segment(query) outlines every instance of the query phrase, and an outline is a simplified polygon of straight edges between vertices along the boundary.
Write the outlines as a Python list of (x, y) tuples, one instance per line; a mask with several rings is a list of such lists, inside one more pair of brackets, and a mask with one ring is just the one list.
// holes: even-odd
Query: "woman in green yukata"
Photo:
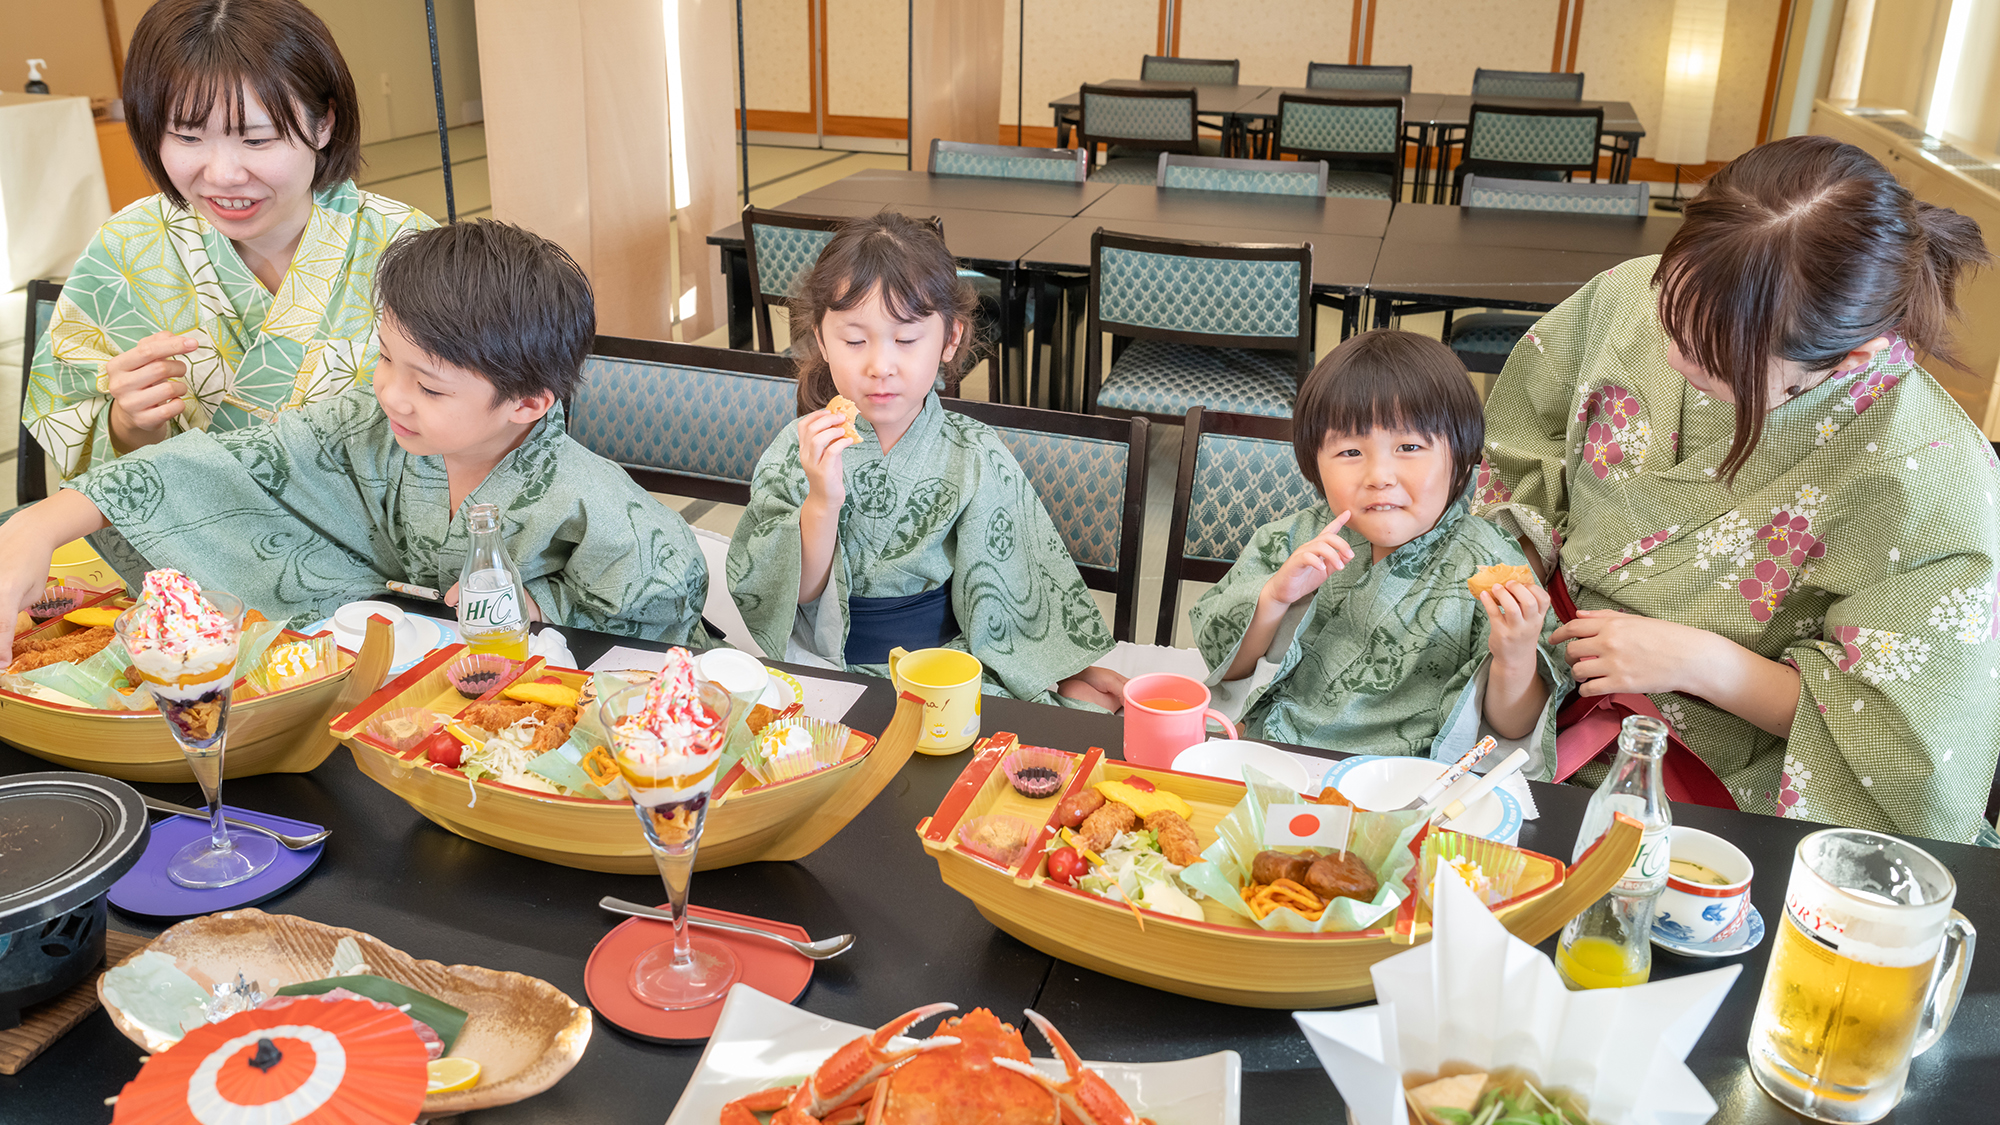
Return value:
[(1323, 498), (1318, 505), (1259, 528), (1229, 573), (1191, 608), (1191, 624), (1220, 707), (1241, 710), (1246, 735), (1362, 753), (1456, 758), (1478, 740), (1482, 718), (1493, 734), (1529, 749), (1528, 776), (1545, 777), (1553, 770), (1555, 725), (1551, 707), (1570, 687), (1562, 663), (1542, 640), (1554, 626), (1547, 592), (1533, 583), (1509, 582), (1475, 597), (1466, 582), (1485, 566), (1524, 564), (1518, 544), (1469, 511), (1469, 486), (1480, 456), (1481, 408), (1461, 362), (1439, 341), (1403, 331), (1378, 330), (1355, 335), (1323, 358), (1303, 382), (1294, 411), (1294, 450), (1301, 472)]
[(360, 191), (350, 179), (361, 164), (359, 108), (352, 77), (325, 23), (296, 0), (161, 0), (141, 16), (128, 51), (122, 90), (131, 139), (160, 193), (135, 202), (106, 221), (64, 285), (47, 336), (36, 348), (23, 419), (65, 479), (184, 430), (237, 430), (368, 381), (377, 354), (373, 282), (379, 253), (400, 234), (437, 225), (407, 205)]
[[(936, 228), (891, 211), (843, 224), (802, 283), (792, 316), (799, 359), (800, 422), (774, 439), (754, 470), (751, 500), (732, 538), (726, 570), (732, 595), (758, 645), (769, 654), (884, 676), (890, 648), (951, 647), (968, 651), (984, 664), (986, 690), (1034, 700), (1120, 709), (1124, 676), (1092, 664), (1114, 647), (1113, 639), (1038, 496), (997, 434), (982, 423), (942, 409), (935, 388), (941, 365), (964, 369), (975, 302)], [(847, 417), (826, 407), (837, 393), (855, 404), (857, 441), (846, 434)]]
[(1556, 633), (1585, 698), (1634, 692), (1649, 700), (1744, 810), (1959, 841), (2000, 842), (1984, 818), (2000, 743), (2000, 638), (1996, 638), (1996, 559), (2000, 559), (2000, 480), (1991, 444), (1916, 357), (1951, 358), (1946, 331), (1961, 274), (1988, 259), (1976, 222), (1916, 199), (1868, 154), (1825, 137), (1797, 136), (1752, 149), (1709, 179), (1661, 256), (1627, 262), (1596, 278), (1542, 319), (1515, 349), (1487, 401), (1487, 457), (1478, 482), (1480, 508), (1558, 569), (1549, 584), (1580, 609)]

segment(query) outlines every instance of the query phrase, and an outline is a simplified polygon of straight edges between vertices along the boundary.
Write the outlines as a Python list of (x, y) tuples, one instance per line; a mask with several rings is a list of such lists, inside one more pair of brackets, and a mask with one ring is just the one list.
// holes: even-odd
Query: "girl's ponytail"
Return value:
[(1958, 316), (1957, 289), (1967, 271), (1992, 264), (1977, 221), (1949, 209), (1917, 200), (1914, 215), (1920, 246), (1900, 333), (1914, 348), (1953, 366), (1963, 367), (1952, 345), (1950, 322)]

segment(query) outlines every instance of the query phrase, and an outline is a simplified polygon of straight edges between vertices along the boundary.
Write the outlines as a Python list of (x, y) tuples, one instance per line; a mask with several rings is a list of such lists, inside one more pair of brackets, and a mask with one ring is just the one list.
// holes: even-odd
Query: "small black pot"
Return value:
[(147, 815), (139, 794), (122, 781), (76, 772), (41, 772), (0, 777), (0, 1030), (18, 1025), (21, 1010), (62, 993), (86, 977), (103, 960), (108, 889), (139, 860), (150, 834)]

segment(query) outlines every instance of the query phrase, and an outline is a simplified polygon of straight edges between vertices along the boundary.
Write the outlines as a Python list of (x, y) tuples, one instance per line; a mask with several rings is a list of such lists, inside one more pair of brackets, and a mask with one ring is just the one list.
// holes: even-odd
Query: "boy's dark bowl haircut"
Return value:
[(333, 116), (328, 143), (317, 151), (312, 189), (316, 192), (353, 177), (361, 166), (359, 103), (352, 75), (329, 29), (315, 13), (296, 0), (161, 0), (140, 17), (127, 53), (121, 90), (129, 133), (142, 163), (162, 194), (179, 207), (187, 205), (167, 175), (159, 152), (164, 135), (178, 127), (199, 127), (219, 105), (229, 130), (242, 132), (245, 106), (240, 91), (247, 86), (264, 106), (280, 136), (309, 147), (329, 112)]
[(1452, 499), (1456, 499), (1465, 489), (1481, 457), (1484, 431), (1482, 407), (1462, 362), (1448, 346), (1428, 336), (1380, 328), (1350, 337), (1319, 361), (1303, 382), (1295, 404), (1293, 426), (1295, 456), (1304, 477), (1324, 496), (1317, 463), (1320, 450), (1330, 435), (1359, 435), (1381, 426), (1426, 434), (1450, 445), (1453, 465)]
[(395, 240), (381, 255), (376, 280), (377, 303), (419, 349), (447, 364), (477, 373), (492, 383), (496, 404), (546, 391), (563, 401), (573, 397), (596, 334), (591, 286), (577, 263), (559, 245), (517, 226), (484, 218), (413, 233)]

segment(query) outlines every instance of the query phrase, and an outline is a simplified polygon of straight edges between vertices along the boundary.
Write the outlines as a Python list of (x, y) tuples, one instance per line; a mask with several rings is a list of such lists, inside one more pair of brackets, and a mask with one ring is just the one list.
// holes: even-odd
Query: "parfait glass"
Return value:
[(204, 591), (201, 596), (228, 620), (224, 643), (195, 654), (210, 661), (204, 666), (182, 671), (186, 664), (156, 648), (136, 653), (129, 632), (137, 623), (137, 615), (129, 611), (117, 618), (114, 628), (202, 790), (210, 817), (209, 839), (193, 841), (174, 855), (167, 866), (168, 877), (181, 886), (200, 889), (228, 886), (248, 879), (268, 868), (277, 856), (278, 843), (262, 834), (231, 834), (224, 821), (221, 793), (228, 720), (238, 645), (245, 609), (241, 600), (227, 593)]
[[(636, 958), (628, 981), (632, 992), (642, 1003), (669, 1011), (700, 1007), (718, 1000), (741, 976), (741, 965), (735, 953), (719, 940), (692, 934), (685, 915), (697, 850), (728, 729), (733, 704), (727, 690), (712, 681), (696, 679), (695, 713), (703, 718), (690, 745), (663, 764), (633, 753), (619, 720), (643, 707), (647, 689), (643, 684), (611, 693), (600, 704), (600, 717), (625, 786), (667, 889), (674, 936)], [(689, 772), (672, 773), (677, 766)]]

